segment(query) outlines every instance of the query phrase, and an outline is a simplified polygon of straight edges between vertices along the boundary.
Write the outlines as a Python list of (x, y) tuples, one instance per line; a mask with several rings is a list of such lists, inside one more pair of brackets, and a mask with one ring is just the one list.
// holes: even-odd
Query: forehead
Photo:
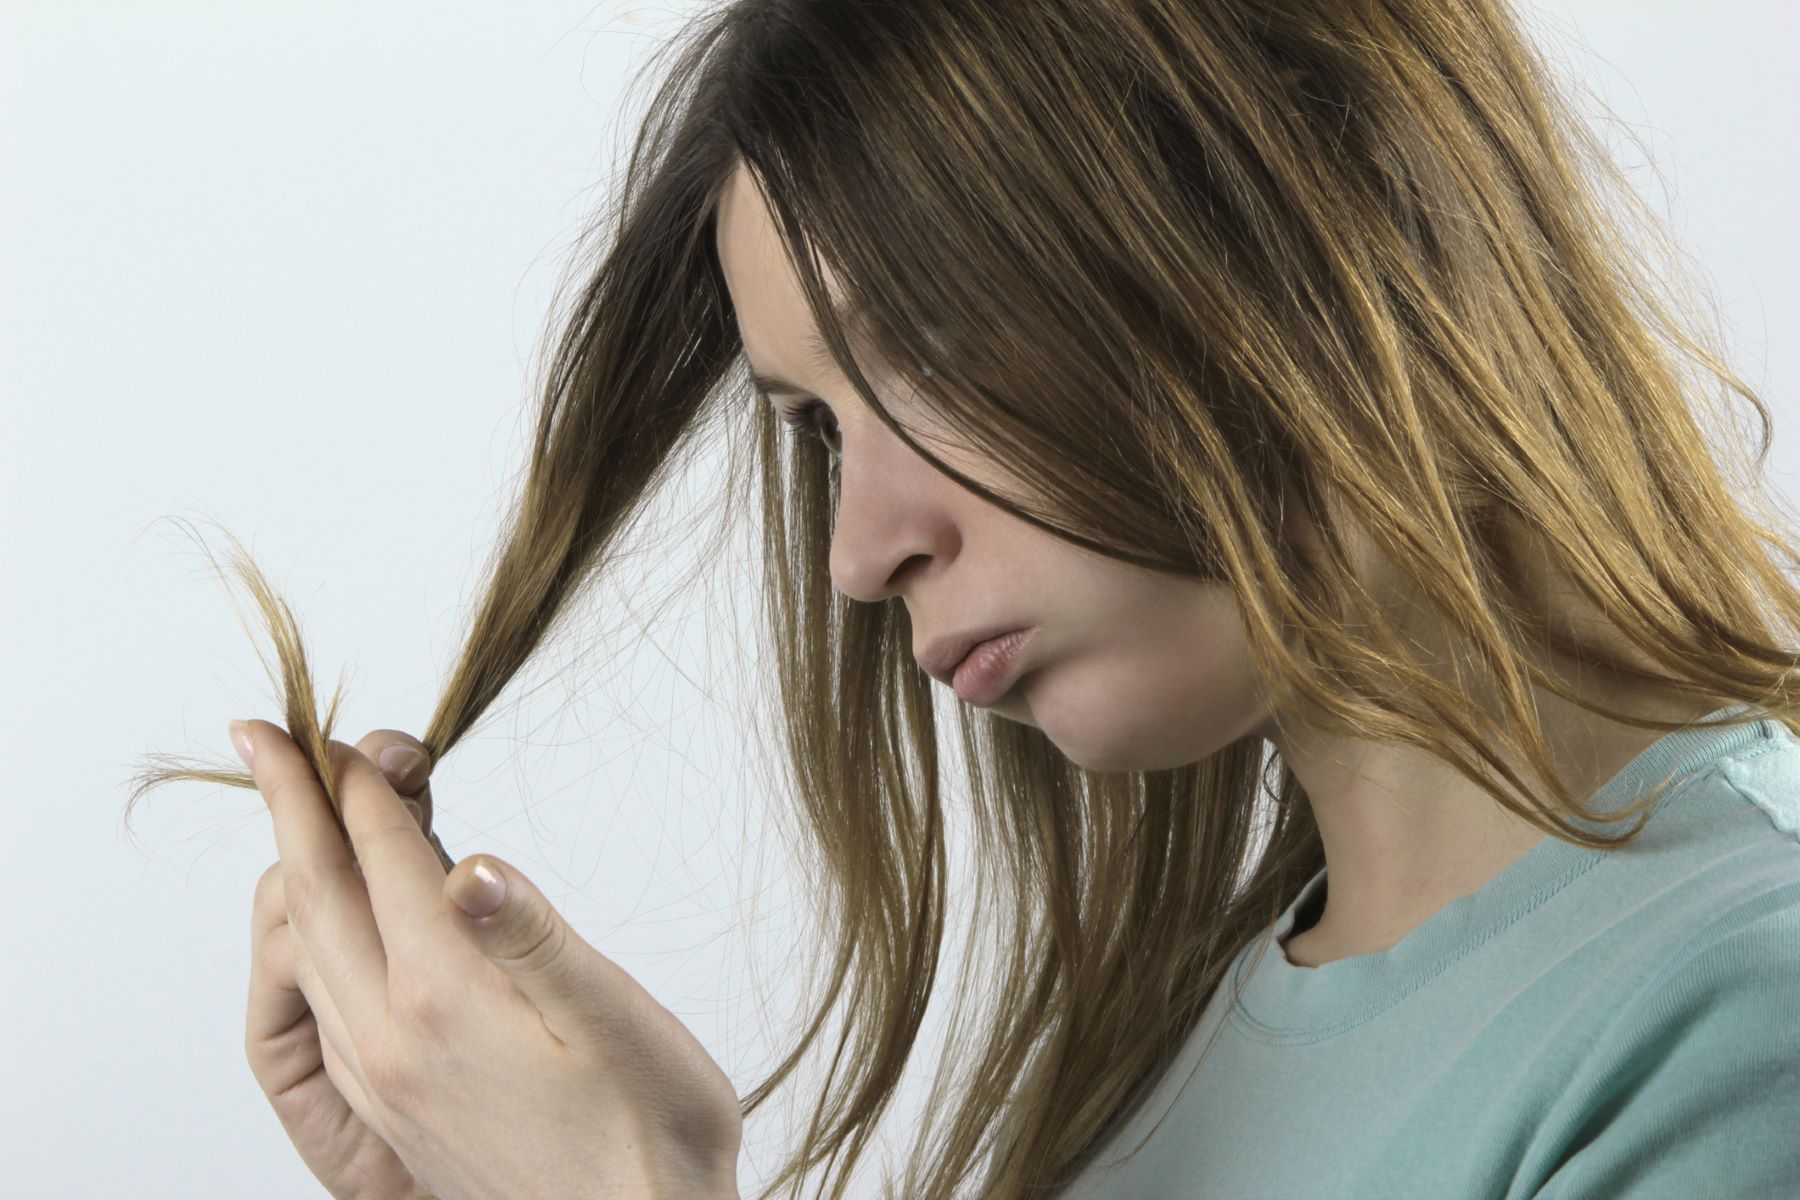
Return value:
[[(715, 225), (715, 247), (735, 304), (741, 310), (772, 311), (784, 316), (810, 318), (810, 310), (797, 272), (772, 213), (747, 167), (739, 164), (722, 190)], [(819, 269), (832, 308), (849, 333), (860, 329), (861, 309), (846, 297), (838, 276), (829, 263), (820, 260)]]
[[(722, 192), (716, 224), (716, 247), (755, 387), (765, 394), (809, 394), (838, 373), (772, 215), (747, 169), (740, 166)], [(864, 314), (860, 306), (846, 298), (830, 265), (821, 262), (820, 270), (834, 314), (853, 344), (860, 344)], [(798, 381), (814, 379), (812, 387)]]
[(752, 262), (769, 265), (765, 260), (783, 259), (785, 255), (773, 217), (747, 168), (740, 165), (731, 175), (719, 195), (716, 226), (716, 243), (721, 261), (729, 265), (747, 266)]

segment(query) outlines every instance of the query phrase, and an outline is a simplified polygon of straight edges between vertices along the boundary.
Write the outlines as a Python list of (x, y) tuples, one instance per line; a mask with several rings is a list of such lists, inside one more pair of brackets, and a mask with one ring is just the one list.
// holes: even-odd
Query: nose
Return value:
[(830, 572), (834, 588), (852, 599), (870, 603), (901, 595), (912, 575), (935, 568), (941, 570), (959, 550), (962, 531), (956, 515), (955, 497), (963, 494), (955, 484), (904, 443), (871, 413), (852, 430), (840, 425), (843, 447), (838, 472), (838, 504), (831, 537)]

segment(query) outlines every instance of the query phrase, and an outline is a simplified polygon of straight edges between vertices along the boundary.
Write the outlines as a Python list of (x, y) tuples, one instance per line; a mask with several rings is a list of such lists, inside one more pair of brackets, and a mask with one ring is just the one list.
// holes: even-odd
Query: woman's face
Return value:
[[(752, 373), (785, 377), (806, 394), (771, 394), (768, 402), (786, 413), (815, 398), (830, 409), (813, 417), (839, 455), (840, 500), (830, 549), (830, 572), (836, 590), (865, 603), (900, 597), (910, 615), (916, 657), (935, 640), (964, 631), (1037, 627), (1013, 667), (1011, 686), (987, 708), (1040, 729), (1074, 763), (1097, 771), (1165, 769), (1194, 762), (1265, 726), (1267, 719), (1228, 588), (1156, 574), (1073, 546), (987, 503), (939, 472), (894, 435), (861, 401), (827, 355), (808, 341), (818, 336), (801, 286), (750, 175), (741, 166), (721, 197), (716, 245)], [(883, 391), (884, 373), (864, 368), (890, 413), (952, 466), (1004, 494), (1019, 495), (1022, 487), (996, 464), (955, 445), (914, 397)], [(828, 269), (824, 277), (835, 301), (840, 298)]]

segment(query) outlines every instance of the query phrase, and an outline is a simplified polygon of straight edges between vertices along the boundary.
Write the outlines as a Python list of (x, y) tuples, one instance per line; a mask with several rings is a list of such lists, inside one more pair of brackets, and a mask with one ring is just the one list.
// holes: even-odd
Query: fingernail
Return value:
[(389, 777), (390, 781), (397, 784), (403, 781), (410, 770), (423, 760), (424, 755), (417, 749), (400, 744), (394, 744), (386, 747), (379, 753), (377, 761), (384, 773)]
[(506, 883), (500, 875), (485, 863), (478, 863), (468, 874), (453, 897), (454, 902), (471, 917), (479, 918), (491, 915), (502, 906), (506, 893)]
[(232, 720), (227, 727), (236, 752), (247, 767), (253, 767), (254, 746), (247, 722), (242, 720)]

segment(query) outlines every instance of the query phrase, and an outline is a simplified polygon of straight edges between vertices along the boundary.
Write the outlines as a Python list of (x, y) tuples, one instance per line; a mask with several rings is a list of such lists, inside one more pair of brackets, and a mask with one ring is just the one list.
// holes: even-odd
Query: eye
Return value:
[[(815, 418), (819, 412), (831, 412), (821, 401), (811, 400), (793, 409), (781, 412), (781, 418), (790, 428), (797, 441), (817, 440), (835, 456), (841, 453), (841, 446), (835, 445), (821, 434)], [(838, 433), (834, 416), (831, 421), (834, 438)]]

